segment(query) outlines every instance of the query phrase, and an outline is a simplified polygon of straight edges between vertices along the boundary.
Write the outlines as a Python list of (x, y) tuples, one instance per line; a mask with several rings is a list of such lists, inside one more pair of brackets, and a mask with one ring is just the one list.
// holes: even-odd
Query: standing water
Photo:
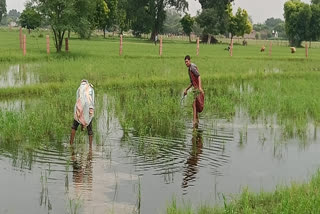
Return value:
[[(173, 139), (157, 137), (136, 136), (130, 133), (126, 138), (117, 117), (105, 110), (99, 113), (96, 118), (97, 134), (100, 140), (98, 144), (88, 145), (86, 134), (77, 132), (75, 146), (69, 147), (67, 139), (60, 148), (55, 141), (36, 149), (20, 148), (16, 142), (0, 142), (0, 213), (74, 213), (145, 213), (165, 213), (167, 206), (174, 196), (179, 203), (190, 203), (195, 207), (204, 203), (221, 205), (223, 193), (226, 197), (232, 193), (239, 193), (241, 189), (248, 186), (250, 190), (258, 191), (262, 188), (267, 191), (273, 191), (278, 184), (290, 184), (291, 180), (304, 181), (318, 168), (320, 163), (317, 152), (320, 148), (318, 129), (309, 123), (307, 139), (289, 138), (284, 138), (281, 127), (276, 124), (276, 117), (257, 120), (252, 122), (244, 111), (239, 108), (233, 118), (229, 120), (222, 118), (200, 118), (200, 128), (193, 131), (191, 121), (186, 121), (182, 137)], [(107, 109), (105, 105), (102, 109)]]
[(14, 65), (10, 66), (7, 70), (0, 72), (0, 88), (13, 87), (18, 87), (20, 86), (33, 84), (39, 82), (39, 77), (34, 73), (30, 71), (30, 66), (23, 64), (22, 65), (18, 64), (19, 65)]

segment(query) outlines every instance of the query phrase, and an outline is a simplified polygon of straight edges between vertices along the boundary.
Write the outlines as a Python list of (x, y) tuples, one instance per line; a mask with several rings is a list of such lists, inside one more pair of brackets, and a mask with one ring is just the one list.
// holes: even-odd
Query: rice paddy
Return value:
[[(305, 49), (300, 48), (292, 55), (289, 48), (275, 42), (271, 51), (260, 52), (260, 42), (249, 42), (248, 46), (235, 45), (232, 58), (225, 49), (226, 44), (212, 45), (200, 44), (200, 56), (196, 56), (196, 43), (164, 38), (163, 55), (159, 57), (159, 46), (145, 39), (137, 39), (124, 36), (123, 56), (119, 56), (119, 38), (111, 36), (105, 39), (95, 36), (90, 40), (80, 40), (74, 35), (69, 41), (71, 51), (56, 55), (51, 39), (51, 54), (46, 54), (45, 31), (33, 31), (27, 38), (27, 55), (23, 56), (19, 43), (19, 33), (17, 29), (0, 28), (0, 156), (1, 174), (7, 173), (9, 179), (18, 175), (15, 171), (8, 173), (7, 169), (18, 169), (23, 173), (35, 173), (26, 179), (33, 184), (28, 187), (23, 179), (12, 181), (7, 189), (41, 192), (40, 197), (45, 204), (33, 209), (33, 213), (41, 213), (43, 209), (55, 213), (132, 213), (255, 213), (300, 212), (303, 208), (292, 208), (289, 202), (284, 205), (290, 194), (296, 191), (308, 192), (317, 184), (318, 174), (310, 180), (311, 175), (317, 172), (319, 163), (316, 152), (319, 140), (318, 126), (320, 121), (320, 87), (318, 83), (320, 79), (320, 50), (316, 42), (309, 50), (309, 57), (305, 58)], [(88, 79), (94, 86), (96, 97), (96, 109), (94, 123), (94, 147), (89, 149), (86, 132), (77, 131), (74, 152), (68, 145), (72, 122), (76, 91), (81, 79)], [(191, 55), (191, 61), (199, 67), (205, 93), (205, 111), (201, 113), (199, 130), (192, 130), (192, 94), (181, 100), (183, 91), (190, 82), (183, 59), (186, 54)], [(18, 208), (11, 206), (10, 197), (3, 201), (4, 195), (0, 193), (0, 204), (4, 211), (14, 212)], [(291, 179), (307, 183), (276, 188), (277, 184), (290, 185)], [(36, 196), (23, 205), (26, 210), (38, 200)], [(316, 214), (317, 205), (316, 201), (305, 209)], [(310, 192), (304, 199), (318, 197)], [(261, 188), (266, 190), (258, 195), (248, 192), (259, 192)], [(234, 201), (230, 194), (240, 194)], [(279, 205), (270, 199), (278, 197)], [(75, 170), (79, 164), (83, 171)], [(248, 190), (240, 190), (248, 185)], [(308, 207), (316, 206), (313, 211)], [(19, 196), (22, 201), (26, 196)]]

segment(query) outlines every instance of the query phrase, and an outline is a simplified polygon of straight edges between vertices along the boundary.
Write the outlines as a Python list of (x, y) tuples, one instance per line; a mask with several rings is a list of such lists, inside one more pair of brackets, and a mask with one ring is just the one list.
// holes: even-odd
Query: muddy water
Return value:
[[(320, 165), (317, 152), (320, 148), (318, 128), (309, 123), (306, 139), (285, 138), (275, 116), (267, 118), (262, 117), (252, 122), (245, 110), (238, 108), (233, 119), (226, 119), (213, 116), (201, 115), (199, 129), (193, 130), (191, 121), (185, 119), (185, 127), (180, 138), (167, 139), (161, 136), (156, 137), (136, 136), (131, 133), (126, 137), (116, 116), (107, 110), (109, 106), (108, 99), (104, 95), (100, 112), (98, 112), (95, 121), (98, 137), (92, 146), (89, 146), (86, 134), (77, 132), (75, 145), (71, 148), (68, 144), (68, 135), (63, 143), (51, 142), (37, 149), (24, 148), (17, 142), (0, 142), (0, 213), (69, 213), (164, 213), (173, 196), (176, 197), (179, 204), (186, 202), (195, 207), (202, 203), (221, 204), (223, 194), (227, 196), (233, 193), (239, 193), (242, 188), (248, 186), (251, 191), (258, 191), (262, 188), (270, 192), (279, 184), (289, 184), (292, 180), (299, 181), (307, 180)], [(21, 112), (30, 106), (28, 100), (0, 100), (1, 111)], [(14, 84), (3, 83), (6, 87), (20, 85), (19, 81)], [(19, 70), (7, 72), (20, 72), (19, 67), (12, 67)], [(253, 91), (249, 86), (248, 91)]]
[[(276, 118), (264, 118), (253, 123), (249, 119), (246, 113), (239, 108), (233, 120), (228, 120), (221, 118), (200, 118), (200, 126), (197, 131), (193, 131), (191, 121), (185, 121), (186, 127), (182, 138), (168, 140), (160, 137), (138, 137), (131, 135), (123, 139), (123, 131), (116, 117), (105, 110), (101, 112), (96, 119), (96, 124), (98, 128), (99, 142), (89, 147), (86, 134), (79, 135), (74, 146), (70, 147), (66, 141), (58, 148), (55, 141), (36, 150), (17, 148), (11, 148), (9, 143), (0, 142), (0, 213), (58, 213), (164, 213), (173, 196), (177, 198), (178, 203), (189, 202), (195, 207), (202, 203), (221, 204), (222, 194), (227, 195), (240, 192), (241, 188), (248, 186), (252, 191), (258, 191), (262, 188), (270, 192), (279, 184), (289, 184), (292, 180), (299, 181), (307, 180), (320, 165), (317, 151), (320, 149), (318, 129), (310, 123), (306, 139), (287, 139), (283, 137), (282, 130), (276, 123)], [(18, 110), (24, 106), (22, 102), (0, 105), (13, 106), (12, 111)]]
[(0, 88), (13, 87), (18, 87), (20, 86), (33, 84), (39, 82), (39, 76), (32, 72), (32, 70), (34, 66), (22, 64), (17, 64), (19, 65), (13, 65), (8, 67), (10, 68), (3, 70), (0, 71)]
[(24, 100), (1, 100), (0, 103), (0, 109), (3, 111), (8, 111), (17, 112), (24, 111), (25, 109), (26, 101)]

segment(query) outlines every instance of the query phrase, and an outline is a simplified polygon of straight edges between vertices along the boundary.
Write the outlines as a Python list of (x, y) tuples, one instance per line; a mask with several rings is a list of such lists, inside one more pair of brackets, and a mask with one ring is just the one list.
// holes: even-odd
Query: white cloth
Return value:
[(74, 119), (84, 126), (88, 126), (93, 118), (94, 116), (94, 90), (90, 83), (87, 81), (82, 81), (77, 91), (77, 95), (76, 102), (74, 109)]

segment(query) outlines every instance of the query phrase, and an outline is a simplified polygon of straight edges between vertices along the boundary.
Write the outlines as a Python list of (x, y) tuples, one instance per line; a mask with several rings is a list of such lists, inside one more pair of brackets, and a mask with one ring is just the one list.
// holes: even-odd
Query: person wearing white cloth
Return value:
[(78, 127), (81, 124), (82, 129), (87, 128), (89, 139), (89, 143), (92, 144), (93, 137), (92, 124), (92, 120), (94, 116), (94, 90), (92, 85), (86, 79), (82, 80), (79, 87), (77, 91), (76, 99), (76, 103), (74, 109), (74, 119), (71, 131), (70, 141), (70, 145), (72, 145), (74, 140), (75, 134)]

